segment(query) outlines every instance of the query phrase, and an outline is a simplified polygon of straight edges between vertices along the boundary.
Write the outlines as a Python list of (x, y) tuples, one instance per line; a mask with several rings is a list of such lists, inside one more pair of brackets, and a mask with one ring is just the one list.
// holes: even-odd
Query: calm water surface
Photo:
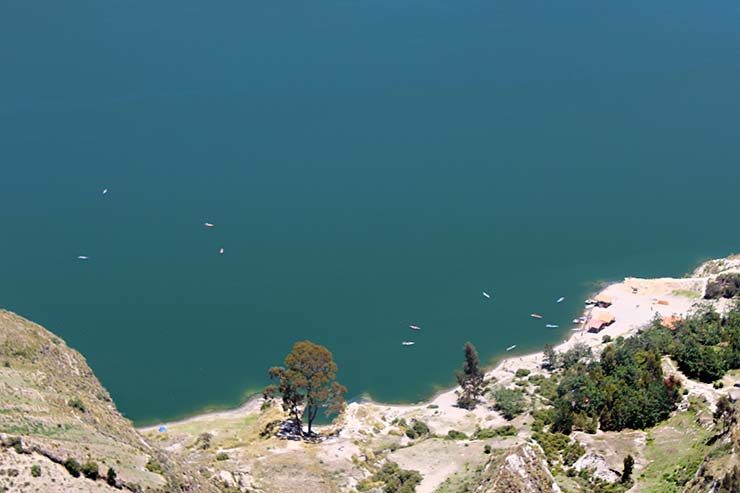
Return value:
[[(488, 361), (513, 344), (524, 353), (561, 338), (595, 283), (630, 276), (682, 275), (703, 259), (738, 251), (740, 32), (740, 2), (641, 2), (392, 0), (315, 2), (66, 2), (5, 0), (0, 7), (0, 304), (52, 329), (84, 354), (123, 412), (139, 424), (172, 418), (215, 405), (232, 405), (266, 383), (266, 368), (280, 362), (294, 341), (308, 338), (331, 347), (352, 398), (366, 392), (381, 400), (417, 400), (452, 382), (466, 339), (474, 342)], [(546, 315), (543, 321), (528, 318), (532, 311)], [(410, 349), (399, 344), (408, 338), (418, 343)], [(412, 334), (409, 323), (424, 327)]]

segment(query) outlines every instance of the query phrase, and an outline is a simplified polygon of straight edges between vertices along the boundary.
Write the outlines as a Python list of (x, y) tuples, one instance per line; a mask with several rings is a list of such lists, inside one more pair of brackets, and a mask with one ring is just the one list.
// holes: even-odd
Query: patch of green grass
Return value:
[(150, 459), (145, 466), (147, 470), (153, 473), (162, 475), (164, 472), (164, 470), (161, 465), (158, 461), (154, 459)]
[(645, 456), (649, 463), (636, 479), (642, 491), (649, 493), (677, 493), (683, 490), (687, 482), (693, 477), (704, 458), (711, 448), (705, 444), (712, 432), (701, 427), (696, 421), (696, 416), (692, 411), (678, 414), (662, 424), (650, 430), (649, 438), (646, 442)]
[(464, 470), (456, 472), (447, 478), (435, 491), (435, 493), (462, 493), (473, 492), (480, 485), (483, 467), (482, 464), (474, 468), (467, 464)]
[(672, 294), (676, 296), (681, 296), (686, 297), (692, 299), (697, 299), (701, 297), (701, 294), (696, 291), (688, 289), (678, 289), (672, 291)]

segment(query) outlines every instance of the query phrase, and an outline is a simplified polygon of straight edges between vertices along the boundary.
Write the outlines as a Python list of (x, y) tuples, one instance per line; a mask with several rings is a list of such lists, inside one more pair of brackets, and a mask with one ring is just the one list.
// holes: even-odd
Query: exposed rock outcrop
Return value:
[(481, 484), (476, 488), (475, 493), (557, 493), (561, 491), (559, 487), (555, 482), (548, 468), (546, 460), (542, 451), (537, 444), (528, 443), (517, 446), (502, 456), (491, 460), (485, 467)]

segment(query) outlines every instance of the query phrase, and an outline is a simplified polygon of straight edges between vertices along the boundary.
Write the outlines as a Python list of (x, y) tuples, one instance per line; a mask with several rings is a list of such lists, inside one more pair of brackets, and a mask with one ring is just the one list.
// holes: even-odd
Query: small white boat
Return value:
[(224, 249), (222, 246), (219, 250), (219, 252), (222, 256), (224, 253)]
[(556, 300), (556, 303), (562, 303), (565, 299), (565, 297), (561, 297)]
[(90, 258), (87, 256), (83, 255), (79, 255), (77, 258), (80, 260), (87, 260)]
[(102, 194), (104, 195), (108, 193), (108, 189), (106, 187), (104, 190), (103, 188)]
[(409, 341), (403, 341), (401, 344), (405, 346), (411, 346), (415, 344), (415, 342)]
[(570, 330), (575, 331), (579, 331), (579, 332), (583, 330), (580, 328), (574, 328)]
[(215, 225), (214, 224), (209, 222), (205, 222), (204, 225), (205, 227), (209, 228), (213, 228)]
[(529, 315), (533, 318), (539, 319), (542, 319), (543, 317), (542, 315), (535, 313), (533, 313)]
[(558, 328), (559, 326), (560, 325), (554, 324), (545, 324), (546, 328)]
[(489, 299), (491, 298), (490, 294), (484, 291), (482, 293), (485, 298)]
[(517, 347), (516, 345), (512, 345), (507, 348), (506, 349), (507, 352), (512, 350), (516, 348)]
[(422, 330), (420, 329), (422, 328), (416, 325), (409, 325), (409, 328), (416, 331)]

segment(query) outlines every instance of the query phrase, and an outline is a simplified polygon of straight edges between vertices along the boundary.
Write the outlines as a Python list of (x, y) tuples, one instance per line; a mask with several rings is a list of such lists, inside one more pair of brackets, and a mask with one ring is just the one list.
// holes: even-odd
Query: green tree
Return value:
[(554, 349), (554, 347), (550, 344), (545, 344), (543, 352), (544, 352), (542, 367), (549, 370), (553, 370), (557, 368), (558, 364), (558, 353)]
[(480, 397), (483, 393), (485, 388), (484, 374), (480, 367), (480, 361), (475, 347), (471, 342), (466, 342), (464, 346), (464, 361), (462, 371), (458, 372), (456, 376), (461, 389), (458, 395), (457, 403), (459, 407), (470, 410), (475, 408)]
[(337, 366), (330, 351), (325, 347), (309, 341), (301, 341), (295, 343), (290, 353), (286, 356), (283, 367), (274, 367), (269, 370), (270, 378), (278, 381), (278, 386), (272, 385), (267, 387), (264, 392), (265, 398), (272, 398), (278, 395), (282, 397), (283, 408), (292, 415), (301, 428), (304, 416), (308, 425), (308, 435), (312, 434), (312, 425), (317, 416), (320, 409), (324, 408), (327, 416), (341, 412), (345, 404), (344, 395), (347, 389), (336, 381)]
[(117, 475), (114, 469), (109, 467), (106, 476), (106, 482), (107, 484), (112, 486), (116, 486), (117, 482)]
[(560, 363), (563, 368), (568, 369), (580, 363), (589, 361), (593, 356), (591, 348), (585, 344), (580, 342), (575, 344), (571, 348), (560, 356)]
[(555, 433), (561, 433), (567, 435), (571, 434), (574, 418), (571, 406), (565, 399), (558, 402), (552, 417), (552, 422), (551, 431)]
[(631, 455), (627, 455), (623, 462), (623, 470), (621, 478), (621, 483), (627, 483), (630, 481), (634, 465), (634, 459)]

